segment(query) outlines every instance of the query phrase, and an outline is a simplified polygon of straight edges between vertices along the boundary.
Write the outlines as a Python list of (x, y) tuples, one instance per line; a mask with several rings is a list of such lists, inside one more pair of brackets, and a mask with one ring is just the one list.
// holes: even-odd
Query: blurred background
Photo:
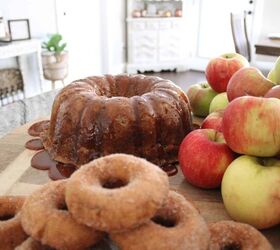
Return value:
[[(61, 87), (76, 79), (92, 75), (127, 73), (141, 73), (157, 75), (172, 80), (186, 91), (191, 84), (205, 80), (204, 70), (210, 58), (229, 52), (237, 52), (244, 55), (252, 65), (257, 67), (267, 74), (279, 54), (280, 46), (280, 18), (279, 14), (280, 4), (279, 0), (161, 0), (85, 0), (77, 1), (55, 0), (0, 0), (0, 96), (1, 106), (5, 108), (5, 112), (11, 111), (11, 103), (25, 103), (20, 105), (25, 117), (22, 123), (34, 118), (41, 114), (48, 114), (54, 96)], [(52, 35), (59, 33), (62, 37), (60, 44), (66, 43), (66, 47), (59, 53), (40, 48), (43, 42), (49, 42)], [(15, 119), (15, 114), (11, 114), (11, 119)], [(39, 105), (40, 101), (45, 106)], [(55, 65), (51, 65), (53, 59)], [(25, 108), (30, 105), (29, 109)]]

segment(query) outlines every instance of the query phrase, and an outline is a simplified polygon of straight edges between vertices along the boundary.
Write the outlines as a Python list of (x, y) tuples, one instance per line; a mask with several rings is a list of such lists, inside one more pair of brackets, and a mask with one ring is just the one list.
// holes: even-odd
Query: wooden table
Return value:
[[(45, 183), (50, 181), (47, 172), (34, 169), (30, 167), (30, 161), (35, 152), (24, 148), (25, 142), (31, 138), (27, 133), (27, 129), (31, 124), (27, 124), (16, 129), (4, 137), (0, 139), (0, 195), (6, 195), (4, 194), (15, 195), (19, 194), (24, 195), (28, 195)], [(204, 190), (196, 188), (187, 183), (184, 179), (180, 171), (176, 176), (170, 177), (170, 181), (172, 189), (176, 190), (187, 198), (193, 202), (207, 222), (213, 222), (226, 219), (230, 219), (225, 210), (220, 192), (220, 190)], [(280, 226), (267, 230), (263, 230), (263, 232), (273, 245), (274, 245), (275, 249), (280, 249)]]
[(256, 45), (255, 43), (256, 53), (257, 54), (267, 55), (274, 56), (280, 56), (280, 40), (278, 39), (272, 39), (267, 38), (260, 40)]

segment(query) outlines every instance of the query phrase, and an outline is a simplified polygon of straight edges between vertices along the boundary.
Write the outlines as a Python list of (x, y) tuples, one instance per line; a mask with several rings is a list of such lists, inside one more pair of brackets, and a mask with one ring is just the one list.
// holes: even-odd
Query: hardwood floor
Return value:
[(158, 76), (162, 78), (168, 79), (172, 81), (182, 88), (186, 92), (190, 85), (205, 81), (206, 81), (205, 75), (204, 72), (194, 71), (187, 71), (185, 72), (163, 72), (149, 73), (145, 73), (143, 74), (149, 75)]

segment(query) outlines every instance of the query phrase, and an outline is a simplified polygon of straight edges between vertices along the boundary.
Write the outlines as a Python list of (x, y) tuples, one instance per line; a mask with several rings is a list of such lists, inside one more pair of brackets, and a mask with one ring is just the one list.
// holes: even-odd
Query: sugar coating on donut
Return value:
[(230, 249), (237, 250), (271, 250), (273, 249), (271, 245), (268, 241), (258, 230), (251, 226), (247, 224), (230, 221), (218, 221), (220, 222), (212, 223), (209, 226), (211, 235), (211, 239), (209, 249), (210, 250)]
[(137, 226), (148, 221), (164, 203), (168, 194), (169, 184), (167, 175), (157, 166), (143, 159), (131, 155), (119, 154), (114, 154), (93, 161), (83, 166), (73, 174), (66, 186), (66, 200), (69, 210), (77, 221), (102, 231), (110, 232), (126, 230)]
[(1, 196), (0, 199), (0, 249), (4, 249), (6, 250), (13, 249), (22, 242), (28, 237), (24, 231), (21, 225), (20, 216), (20, 211), (26, 197), (20, 196)]
[(206, 250), (208, 247), (210, 236), (208, 228), (204, 220), (193, 206), (181, 195), (170, 190), (167, 202), (159, 209), (154, 217), (147, 223), (139, 227), (132, 230), (120, 233), (114, 233), (110, 234), (111, 239), (123, 250), (138, 250), (142, 249), (149, 250), (170, 250), (177, 249), (175, 250), (195, 249)]
[(42, 244), (50, 246), (54, 248), (63, 249), (82, 249), (93, 245), (101, 239), (103, 235), (101, 232), (98, 232), (91, 228), (76, 222), (68, 211), (67, 205), (65, 203), (65, 185), (67, 181), (57, 181), (46, 184), (29, 196), (23, 206), (21, 219), (22, 225), (25, 231), (36, 240), (40, 241)]
[(27, 239), (21, 244), (14, 249), (17, 250), (54, 250), (54, 249), (45, 245), (43, 245), (38, 241), (35, 240), (31, 237), (30, 237)]

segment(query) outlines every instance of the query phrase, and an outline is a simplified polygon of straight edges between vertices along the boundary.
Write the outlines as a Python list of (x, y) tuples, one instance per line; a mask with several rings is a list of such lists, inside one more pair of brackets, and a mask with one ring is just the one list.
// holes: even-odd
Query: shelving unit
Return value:
[(169, 1), (146, 1), (128, 0), (127, 13), (128, 13), (127, 20), (128, 57), (127, 70), (128, 73), (134, 73), (148, 71), (174, 70), (181, 71), (187, 69), (187, 56), (185, 43), (186, 39), (184, 29), (186, 21), (182, 15), (183, 11), (183, 2), (171, 0)]

